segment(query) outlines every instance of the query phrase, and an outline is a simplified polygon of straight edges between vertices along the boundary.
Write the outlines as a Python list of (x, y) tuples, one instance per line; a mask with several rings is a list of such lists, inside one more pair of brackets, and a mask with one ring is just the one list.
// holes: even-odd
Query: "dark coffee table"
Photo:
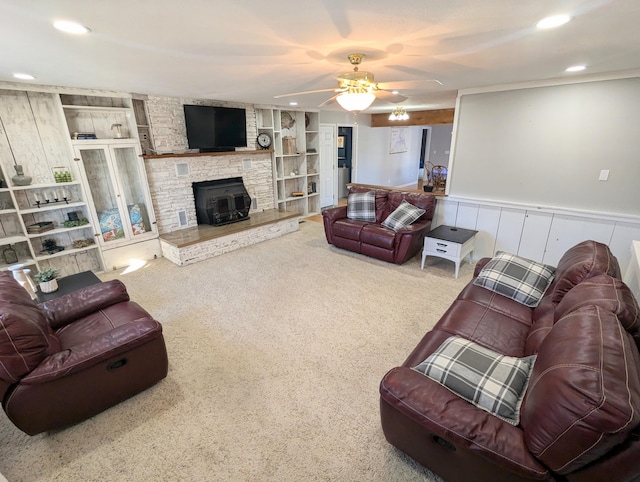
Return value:
[(51, 300), (70, 293), (84, 287), (94, 284), (100, 283), (101, 281), (92, 271), (86, 271), (57, 279), (59, 288), (55, 292), (49, 293), (42, 293), (39, 289), (36, 293), (37, 297), (35, 301), (38, 303)]

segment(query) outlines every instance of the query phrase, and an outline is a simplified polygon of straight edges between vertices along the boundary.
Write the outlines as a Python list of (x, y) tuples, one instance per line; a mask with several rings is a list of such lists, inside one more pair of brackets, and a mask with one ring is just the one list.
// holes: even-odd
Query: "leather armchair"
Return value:
[(27, 292), (6, 272), (0, 272), (0, 393), (3, 408), (10, 420), (21, 430), (30, 435), (64, 427), (84, 420), (150, 387), (167, 375), (168, 363), (161, 325), (136, 303), (131, 301), (124, 285), (117, 280), (96, 284), (38, 305), (33, 302)]

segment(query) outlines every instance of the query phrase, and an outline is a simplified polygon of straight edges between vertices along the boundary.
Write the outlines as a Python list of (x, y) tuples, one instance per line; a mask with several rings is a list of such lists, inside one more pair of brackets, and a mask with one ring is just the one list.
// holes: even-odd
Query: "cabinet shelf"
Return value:
[(13, 235), (15, 236), (11, 236), (0, 238), (0, 246), (9, 245), (27, 241), (26, 237), (22, 235)]
[(74, 201), (76, 202), (63, 203), (65, 202), (58, 202), (51, 204), (45, 204), (41, 207), (22, 209), (20, 211), (21, 214), (29, 214), (38, 213), (56, 210), (77, 207), (81, 207), (87, 204), (84, 202)]
[(62, 107), (67, 110), (88, 111), (93, 111), (97, 112), (101, 111), (106, 112), (123, 112), (128, 113), (129, 107), (100, 106), (91, 106), (77, 105), (63, 104)]
[(12, 214), (17, 212), (17, 210), (13, 209), (2, 209), (4, 210), (0, 210), (0, 215), (8, 214)]
[(93, 229), (93, 226), (90, 224), (85, 224), (85, 225), (66, 228), (65, 227), (57, 228), (39, 233), (32, 233), (26, 235), (31, 239), (35, 238), (44, 237), (51, 235), (65, 233), (72, 231), (86, 229)]
[(50, 255), (45, 255), (35, 257), (37, 261), (41, 261), (50, 259), (58, 257), (82, 252), (98, 248), (97, 244), (85, 247), (79, 248), (66, 249)]
[(5, 271), (9, 270), (9, 268), (13, 266), (18, 265), (30, 266), (35, 265), (36, 261), (31, 258), (27, 258), (23, 259), (19, 259), (17, 263), (7, 264), (3, 262), (0, 262), (0, 271)]
[(78, 181), (70, 181), (72, 182), (54, 183), (48, 183), (32, 184), (25, 186), (14, 186), (13, 189), (14, 191), (21, 190), (25, 190), (53, 188), (62, 188), (66, 186), (77, 185), (81, 183)]

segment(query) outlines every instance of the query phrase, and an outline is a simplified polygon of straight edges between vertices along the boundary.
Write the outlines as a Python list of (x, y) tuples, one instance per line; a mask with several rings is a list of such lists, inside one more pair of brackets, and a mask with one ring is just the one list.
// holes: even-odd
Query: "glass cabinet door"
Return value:
[(143, 234), (153, 230), (149, 214), (151, 207), (147, 205), (146, 191), (145, 188), (146, 182), (141, 171), (142, 165), (139, 161), (138, 153), (134, 147), (126, 147), (112, 146), (115, 163), (115, 169), (126, 214), (127, 222), (131, 229), (131, 233), (134, 238)]
[(109, 168), (109, 151), (103, 148), (82, 148), (78, 149), (93, 202), (93, 206), (100, 231), (100, 237), (102, 244), (108, 244), (125, 237), (125, 230), (118, 202), (117, 192), (114, 185), (114, 181)]
[(138, 148), (130, 145), (109, 145), (77, 146), (75, 148), (82, 165), (82, 169), (90, 195), (95, 221), (100, 231), (98, 237), (102, 246), (118, 245), (129, 240), (143, 239), (155, 235), (155, 228), (152, 209), (146, 187), (146, 179)]

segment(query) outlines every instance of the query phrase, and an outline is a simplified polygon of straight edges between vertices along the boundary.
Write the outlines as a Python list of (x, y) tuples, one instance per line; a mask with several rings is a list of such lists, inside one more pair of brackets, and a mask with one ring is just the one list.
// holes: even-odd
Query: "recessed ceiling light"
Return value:
[(574, 66), (568, 67), (566, 70), (566, 72), (577, 72), (582, 71), (586, 69), (586, 66), (584, 65), (576, 65)]
[(91, 31), (90, 29), (82, 25), (75, 22), (60, 20), (62, 21), (56, 21), (52, 24), (56, 29), (60, 30), (66, 33), (75, 34), (85, 34)]
[(297, 106), (298, 104), (298, 102), (292, 101), (288, 104), (292, 106)]
[(23, 80), (34, 80), (35, 78), (35, 77), (29, 74), (23, 73), (14, 73), (13, 76), (15, 78)]
[(565, 24), (571, 20), (571, 17), (568, 15), (556, 15), (554, 16), (547, 17), (539, 21), (535, 26), (539, 29), (548, 29), (558, 27)]
[(393, 89), (392, 94), (396, 95), (400, 93), (399, 92), (398, 90), (394, 90)]

